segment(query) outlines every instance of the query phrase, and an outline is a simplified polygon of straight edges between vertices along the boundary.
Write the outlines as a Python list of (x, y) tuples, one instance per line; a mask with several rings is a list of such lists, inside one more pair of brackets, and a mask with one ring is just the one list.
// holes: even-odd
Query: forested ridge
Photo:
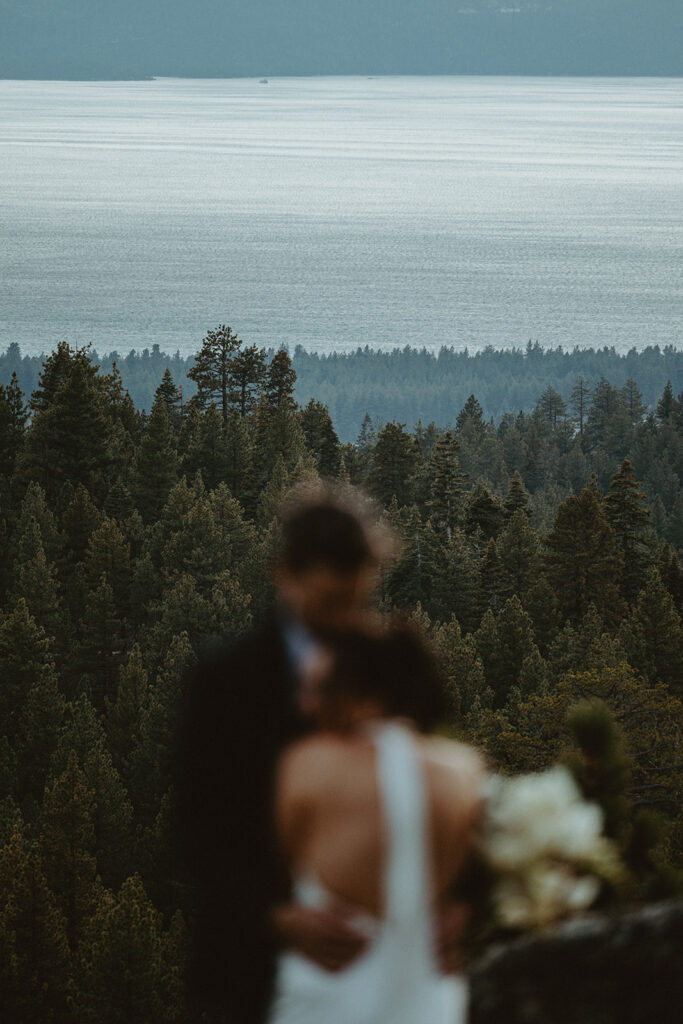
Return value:
[[(342, 441), (354, 440), (365, 413), (382, 421), (396, 420), (412, 426), (420, 419), (445, 426), (453, 422), (470, 393), (475, 393), (487, 419), (493, 416), (497, 422), (506, 412), (531, 412), (543, 390), (550, 384), (568, 402), (575, 380), (582, 375), (593, 388), (603, 377), (619, 388), (629, 379), (637, 380), (646, 406), (653, 410), (667, 381), (671, 381), (676, 395), (683, 387), (683, 348), (650, 346), (621, 353), (612, 348), (548, 348), (530, 340), (524, 348), (486, 349), (476, 352), (443, 348), (437, 353), (405, 346), (387, 352), (360, 346), (351, 352), (316, 353), (297, 346), (291, 357), (296, 375), (295, 398), (303, 406), (312, 398), (326, 403)], [(93, 348), (90, 358), (108, 372), (115, 364), (137, 409), (150, 410), (160, 378), (167, 367), (187, 401), (195, 394), (196, 384), (188, 375), (194, 357), (163, 353), (157, 344), (140, 352), (98, 354)], [(44, 356), (22, 354), (15, 342), (0, 354), (0, 383), (8, 384), (14, 371), (25, 393), (30, 393), (37, 387)]]
[(452, 731), (484, 747), (493, 766), (505, 771), (535, 770), (573, 753), (577, 702), (608, 709), (615, 728), (610, 759), (587, 758), (584, 789), (599, 796), (630, 873), (621, 898), (638, 902), (681, 891), (683, 844), (681, 737), (683, 682), (683, 493), (683, 395), (669, 382), (646, 400), (636, 377), (563, 380), (561, 389), (545, 382), (528, 412), (512, 407), (491, 421), (474, 391), (442, 423), (428, 412), (415, 428), (365, 417), (354, 442), (341, 443), (326, 404), (296, 391), (297, 358), (244, 345), (224, 324), (209, 333), (188, 368), (195, 396), (179, 395), (175, 363), (160, 366), (148, 413), (136, 408), (118, 369), (100, 370), (88, 351), (61, 344), (44, 362), (29, 395), (12, 375), (0, 389), (0, 981), (3, 1022), (49, 1021), (91, 1024), (188, 1021), (182, 981), (186, 944), (186, 897), (177, 868), (171, 834), (172, 758), (181, 678), (210, 635), (236, 636), (262, 615), (270, 600), (268, 566), (277, 539), (277, 504), (289, 486), (322, 475), (362, 486), (376, 499), (403, 542), (400, 557), (384, 574), (379, 597), (383, 609), (405, 609), (439, 652), (449, 687)]

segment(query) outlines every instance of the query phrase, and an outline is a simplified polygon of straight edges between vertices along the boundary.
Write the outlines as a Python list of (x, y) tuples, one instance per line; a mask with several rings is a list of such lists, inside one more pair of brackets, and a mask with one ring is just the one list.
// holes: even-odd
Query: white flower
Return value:
[(618, 869), (618, 862), (612, 844), (602, 836), (603, 816), (599, 807), (584, 800), (570, 773), (561, 766), (542, 773), (509, 779), (501, 777), (492, 778), (488, 787), (482, 851), (496, 877), (493, 898), (499, 923), (508, 927), (533, 927), (548, 924), (571, 912), (584, 909), (594, 902), (601, 884), (592, 872), (607, 878), (614, 877)]

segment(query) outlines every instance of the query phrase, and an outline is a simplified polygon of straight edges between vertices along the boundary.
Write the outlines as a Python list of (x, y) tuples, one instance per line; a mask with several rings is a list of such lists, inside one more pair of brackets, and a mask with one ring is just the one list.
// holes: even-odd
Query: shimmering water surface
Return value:
[(683, 79), (404, 78), (250, 80), (160, 80), (142, 83), (0, 82), (0, 349), (15, 340), (27, 352), (44, 351), (60, 339), (94, 343), (99, 352), (159, 345), (168, 351), (195, 352), (207, 327), (229, 322), (247, 342), (339, 350), (364, 345), (523, 346), (530, 337), (549, 345), (614, 345), (619, 349), (681, 343), (683, 207)]

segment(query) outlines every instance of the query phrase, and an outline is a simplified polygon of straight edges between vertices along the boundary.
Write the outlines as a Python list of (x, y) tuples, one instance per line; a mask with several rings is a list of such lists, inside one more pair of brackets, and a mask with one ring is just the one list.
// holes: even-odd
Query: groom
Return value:
[(189, 978), (190, 995), (197, 1010), (208, 1010), (233, 1024), (257, 1024), (264, 1019), (271, 998), (275, 957), (279, 944), (291, 945), (330, 970), (342, 969), (362, 951), (366, 940), (337, 914), (289, 905), (288, 882), (278, 861), (274, 839), (273, 784), (276, 761), (283, 748), (307, 730), (301, 686), (307, 668), (330, 634), (357, 626), (368, 613), (377, 580), (382, 545), (374, 522), (331, 490), (293, 507), (283, 521), (281, 546), (274, 574), (276, 606), (263, 625), (232, 647), (219, 644), (208, 651), (186, 682), (182, 720), (177, 783), (178, 833), (193, 891), (194, 913)]

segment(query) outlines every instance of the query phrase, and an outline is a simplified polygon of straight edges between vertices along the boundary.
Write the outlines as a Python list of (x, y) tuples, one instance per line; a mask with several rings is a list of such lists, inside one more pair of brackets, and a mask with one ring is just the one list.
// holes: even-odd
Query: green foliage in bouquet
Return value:
[(592, 699), (577, 704), (569, 711), (568, 724), (580, 752), (568, 758), (573, 773), (586, 797), (600, 805), (605, 816), (605, 831), (617, 844), (628, 875), (614, 893), (614, 898), (627, 901), (663, 898), (683, 894), (683, 872), (667, 861), (672, 829), (665, 816), (652, 808), (639, 805), (637, 797), (629, 794), (631, 771), (629, 759), (624, 750), (623, 741), (613, 716), (602, 700)]

